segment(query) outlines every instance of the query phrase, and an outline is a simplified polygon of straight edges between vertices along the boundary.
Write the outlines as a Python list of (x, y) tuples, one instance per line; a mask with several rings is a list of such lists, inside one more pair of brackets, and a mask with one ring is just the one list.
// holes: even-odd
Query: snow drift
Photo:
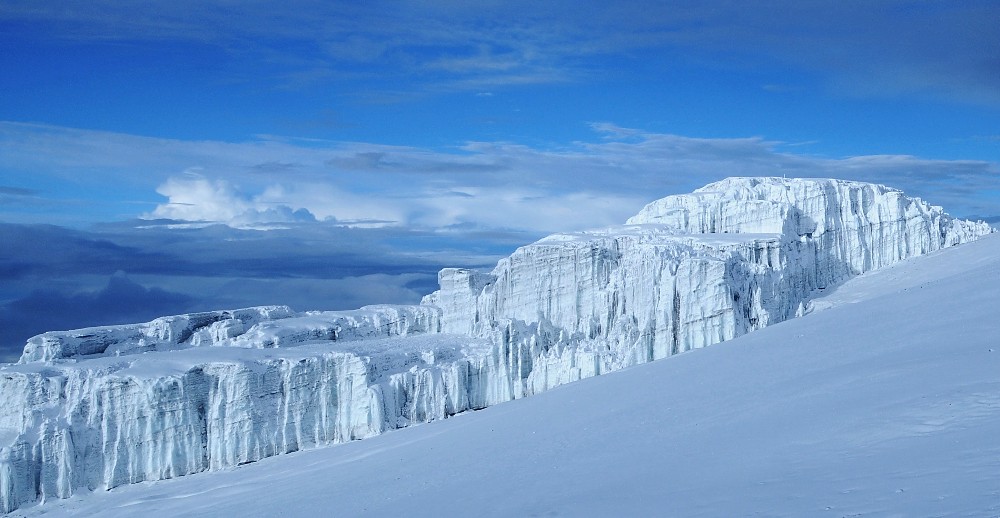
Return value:
[(534, 394), (566, 383), (726, 340), (807, 312), (813, 294), (857, 274), (974, 239), (992, 231), (986, 224), (953, 219), (938, 208), (884, 186), (835, 180), (732, 178), (649, 204), (624, 226), (571, 234), (556, 234), (519, 249), (489, 273), (447, 268), (440, 273), (440, 288), (417, 306), (376, 306), (350, 312), (295, 312), (281, 306), (166, 317), (144, 324), (45, 333), (28, 341), (19, 364), (0, 369), (0, 445), (0, 507), (6, 512), (32, 502), (236, 465), (311, 446), (368, 437), (392, 429)]

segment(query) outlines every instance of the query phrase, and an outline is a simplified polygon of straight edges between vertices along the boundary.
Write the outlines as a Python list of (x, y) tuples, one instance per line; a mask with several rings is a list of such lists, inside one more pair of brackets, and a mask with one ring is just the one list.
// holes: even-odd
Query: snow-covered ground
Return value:
[(268, 458), (245, 466), (78, 495), (15, 511), (12, 516), (385, 516), (390, 515), (443, 516), (1000, 516), (1000, 236), (994, 235), (854, 278), (814, 302), (812, 313), (721, 344), (568, 385), (531, 397), (350, 443)]

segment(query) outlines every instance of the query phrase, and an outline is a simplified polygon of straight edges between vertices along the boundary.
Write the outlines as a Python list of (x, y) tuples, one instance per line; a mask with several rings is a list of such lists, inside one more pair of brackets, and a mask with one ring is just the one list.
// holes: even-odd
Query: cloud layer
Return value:
[(400, 228), (347, 228), (327, 221), (272, 227), (267, 231), (238, 229), (223, 225), (178, 225), (176, 221), (132, 221), (99, 225), (87, 231), (48, 225), (0, 224), (0, 242), (15, 244), (0, 248), (0, 361), (14, 357), (30, 336), (46, 331), (116, 323), (144, 321), (166, 314), (283, 303), (297, 309), (351, 309), (374, 303), (417, 303), (422, 296), (436, 289), (437, 271), (444, 266), (486, 267), (534, 236), (491, 232), (433, 233)]
[(183, 141), (17, 123), (0, 123), (0, 169), (25, 172), (10, 176), (35, 198), (52, 205), (44, 213), (50, 219), (62, 210), (79, 217), (82, 205), (93, 204), (98, 222), (142, 214), (148, 218), (224, 223), (236, 227), (299, 224), (319, 219), (343, 224), (433, 229), (449, 228), (514, 229), (537, 234), (620, 223), (648, 202), (668, 194), (685, 192), (727, 176), (772, 176), (833, 177), (885, 183), (941, 205), (957, 215), (1000, 215), (1000, 168), (996, 163), (976, 160), (936, 160), (907, 155), (875, 155), (834, 158), (796, 153), (797, 146), (756, 137), (708, 139), (651, 132), (604, 123), (593, 123), (595, 140), (554, 147), (535, 147), (509, 142), (467, 142), (444, 149), (262, 137), (249, 142)]
[(132, 281), (125, 275), (119, 274), (109, 278), (106, 285), (97, 290), (76, 292), (67, 294), (51, 288), (36, 289), (19, 298), (0, 305), (0, 361), (16, 361), (26, 338), (48, 330), (72, 329), (90, 326), (147, 321), (165, 312), (169, 313), (190, 305), (192, 301), (191, 297), (157, 288), (147, 288)]

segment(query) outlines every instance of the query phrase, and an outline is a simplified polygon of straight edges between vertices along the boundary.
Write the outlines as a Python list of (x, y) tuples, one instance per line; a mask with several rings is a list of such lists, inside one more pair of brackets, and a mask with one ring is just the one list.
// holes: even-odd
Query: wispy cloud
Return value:
[(40, 199), (38, 190), (18, 187), (0, 186), (0, 206), (24, 206), (30, 204), (37, 204)]
[(588, 125), (597, 133), (602, 134), (604, 139), (611, 140), (622, 140), (632, 138), (643, 137), (645, 132), (631, 128), (625, 128), (613, 123), (607, 122), (593, 122)]
[(1000, 104), (1000, 82), (993, 57), (1000, 54), (1000, 33), (994, 28), (1000, 9), (995, 2), (910, 2), (899, 0), (876, 2), (807, 2), (784, 0), (765, 4), (625, 1), (481, 2), (369, 2), (352, 4), (305, 1), (293, 5), (273, 3), (184, 2), (139, 4), (109, 0), (44, 3), (16, 0), (6, 2), (0, 20), (10, 27), (70, 41), (183, 41), (220, 48), (231, 58), (230, 72), (259, 82), (253, 71), (266, 66), (272, 79), (293, 83), (336, 83), (378, 77), (409, 90), (468, 88), (597, 78), (616, 69), (615, 60), (632, 59), (660, 62), (674, 55), (733, 68), (781, 63), (818, 75), (839, 92), (867, 96), (926, 94), (975, 103)]
[(16, 187), (0, 186), (0, 196), (32, 196), (38, 194), (38, 190)]

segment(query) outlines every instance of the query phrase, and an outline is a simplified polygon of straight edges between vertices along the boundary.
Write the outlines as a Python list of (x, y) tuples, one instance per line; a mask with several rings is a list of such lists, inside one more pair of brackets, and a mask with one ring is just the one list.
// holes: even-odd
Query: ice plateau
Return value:
[(322, 444), (344, 442), (534, 394), (562, 384), (717, 343), (808, 312), (814, 295), (852, 276), (990, 234), (989, 225), (951, 218), (939, 208), (885, 186), (828, 179), (729, 178), (686, 194), (655, 200), (620, 227), (550, 236), (516, 251), (488, 273), (448, 268), (439, 273), (440, 288), (415, 306), (372, 306), (353, 311), (298, 313), (280, 306), (163, 317), (148, 323), (45, 333), (30, 339), (18, 364), (0, 367), (0, 507), (3, 511), (80, 492), (219, 469)]

